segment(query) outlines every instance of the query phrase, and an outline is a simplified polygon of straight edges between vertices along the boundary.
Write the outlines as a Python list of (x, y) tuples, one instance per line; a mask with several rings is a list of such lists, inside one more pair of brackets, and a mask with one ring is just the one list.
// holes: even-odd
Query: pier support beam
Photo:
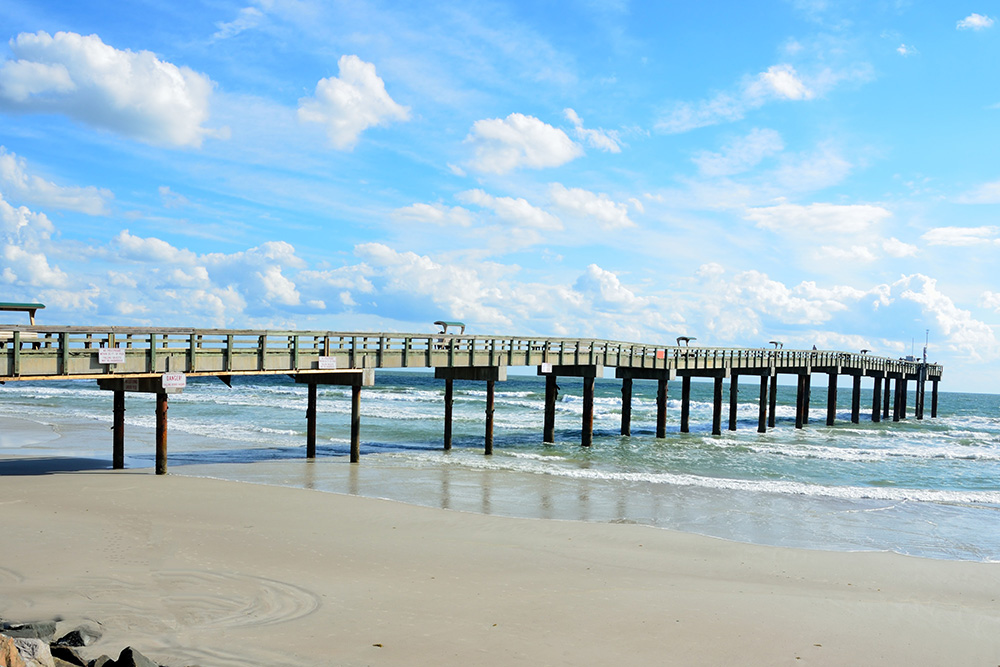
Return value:
[(883, 378), (881, 374), (873, 376), (872, 410), (871, 417), (871, 421), (877, 423), (881, 421), (881, 412), (882, 384)]
[(728, 430), (733, 431), (737, 431), (737, 419), (738, 397), (739, 390), (738, 387), (738, 374), (734, 373), (730, 379), (730, 393), (729, 416)]
[(306, 418), (307, 422), (306, 445), (306, 458), (311, 459), (316, 458), (316, 426), (317, 404), (317, 385), (314, 383), (308, 385)]
[(835, 424), (835, 418), (837, 403), (837, 384), (838, 374), (836, 370), (829, 372), (828, 385), (827, 407), (826, 426), (832, 426)]
[(493, 455), (493, 435), (494, 417), (495, 407), (494, 409), (495, 380), (487, 380), (486, 414), (484, 448), (484, 455)]
[[(616, 371), (616, 377), (623, 380), (622, 435), (630, 435), (625, 430), (626, 408), (624, 403), (626, 386), (631, 397), (632, 380), (654, 380), (658, 382), (657, 391), (656, 438), (661, 439), (666, 437), (666, 411), (668, 392), (668, 381), (676, 378), (675, 370), (644, 368), (618, 367)], [(630, 419), (630, 409), (628, 413)]]
[(931, 418), (936, 418), (938, 409), (938, 386), (939, 380), (935, 378), (932, 382), (932, 389), (931, 412)]
[(114, 390), (113, 407), (113, 469), (124, 469), (124, 438), (125, 416), (125, 391), (121, 389)]
[(624, 378), (622, 381), (621, 395), (622, 393), (621, 416), (621, 423), (620, 434), (623, 436), (631, 436), (631, 416), (632, 388), (633, 380), (630, 378)]
[(806, 386), (807, 378), (810, 376), (806, 373), (798, 373), (797, 378), (795, 429), (802, 429), (804, 425), (807, 421), (805, 416), (808, 412), (808, 392)]
[(887, 375), (885, 379), (883, 394), (882, 418), (888, 420), (891, 415), (890, 408), (892, 399), (891, 396), (891, 388), (892, 378)]
[(895, 386), (894, 398), (893, 417), (893, 422), (899, 422), (901, 418), (901, 405), (903, 401), (902, 397), (903, 381), (902, 377), (896, 377), (894, 382)]
[(307, 458), (316, 458), (316, 397), (318, 385), (352, 386), (352, 396), (350, 462), (357, 463), (360, 459), (360, 391), (363, 386), (373, 386), (375, 381), (374, 368), (359, 370), (327, 371), (320, 373), (303, 373), (292, 376), (296, 384), (308, 384), (307, 431)]
[[(494, 383), (498, 381), (505, 381), (507, 377), (507, 366), (483, 366), (481, 367), (435, 367), (435, 379), (446, 379), (446, 414), (451, 410), (448, 404), (448, 383), (453, 380), (482, 381), (487, 381), (487, 393), (486, 420), (484, 442), (484, 452), (488, 455), (492, 454), (493, 442)], [(451, 436), (450, 419), (447, 419), (446, 433)], [(450, 443), (446, 443), (446, 448), (450, 447)]]
[(768, 390), (770, 378), (766, 375), (762, 375), (760, 382), (759, 412), (758, 419), (758, 433), (766, 433), (768, 421)]
[(916, 392), (915, 415), (917, 420), (923, 420), (924, 414), (926, 375), (926, 367), (922, 366), (921, 367), (918, 372), (918, 376), (916, 382)]
[(556, 375), (546, 375), (546, 388), (544, 414), (543, 435), (543, 442), (550, 443), (554, 443), (555, 413), (559, 389)]
[(860, 421), (861, 380), (861, 375), (858, 373), (853, 375), (852, 403), (851, 414), (851, 422), (857, 425)]
[(907, 417), (908, 385), (908, 380), (905, 375), (900, 379), (901, 385), (900, 419), (904, 421)]
[(811, 392), (811, 373), (806, 373), (804, 376), (804, 392), (803, 415), (803, 424), (808, 426), (810, 418)]
[(723, 379), (721, 376), (714, 378), (713, 409), (713, 414), (712, 431), (713, 435), (721, 435), (721, 419), (723, 395)]
[[(592, 445), (593, 425), (593, 394), (596, 377), (603, 377), (603, 365), (555, 365), (546, 363), (539, 366), (537, 372), (538, 376), (555, 377), (563, 376), (583, 378), (583, 410), (581, 436), (581, 445), (586, 446)], [(552, 417), (554, 431), (554, 398)]]
[(686, 375), (682, 377), (682, 402), (681, 409), (680, 432), (685, 433), (689, 433), (690, 402), (691, 380), (691, 376)]
[(452, 427), (453, 419), (454, 389), (454, 380), (449, 378), (445, 380), (444, 415), (443, 449), (447, 451), (452, 449)]
[(770, 382), (769, 405), (767, 420), (767, 426), (774, 429), (776, 422), (776, 415), (777, 385), (777, 374), (772, 368), (771, 373)]
[(156, 406), (156, 440), (155, 463), (155, 474), (164, 476), (167, 472), (167, 427), (168, 395), (165, 393), (157, 393)]

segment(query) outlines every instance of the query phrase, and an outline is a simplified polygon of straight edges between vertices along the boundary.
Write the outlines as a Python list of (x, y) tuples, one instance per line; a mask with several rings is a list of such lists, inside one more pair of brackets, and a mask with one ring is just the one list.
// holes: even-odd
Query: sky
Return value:
[(836, 349), (896, 356), (927, 353), (945, 368), (943, 391), (1000, 392), (1000, 10), (995, 2), (777, 0), (772, 2), (379, 2), (312, 0), (73, 2), (4, 0), (0, 13), (0, 301), (42, 302), (39, 324), (431, 332), (435, 319), (462, 320), (474, 334), (590, 337), (659, 344), (692, 335), (699, 345)]

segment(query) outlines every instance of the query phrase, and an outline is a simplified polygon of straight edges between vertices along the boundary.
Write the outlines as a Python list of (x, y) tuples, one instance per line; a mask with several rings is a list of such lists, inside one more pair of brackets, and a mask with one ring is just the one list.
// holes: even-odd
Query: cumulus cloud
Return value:
[(545, 123), (537, 118), (514, 112), (504, 119), (495, 118), (476, 121), (465, 141), (473, 146), (475, 156), (468, 165), (478, 172), (501, 174), (523, 167), (538, 169), (559, 166), (583, 155), (583, 149), (569, 138), (563, 131)]
[(1000, 312), (1000, 293), (989, 291), (985, 291), (981, 298), (981, 305), (987, 308), (995, 310), (996, 312)]
[(457, 194), (457, 198), (464, 203), (474, 205), (492, 210), (499, 219), (517, 226), (544, 231), (557, 231), (563, 228), (562, 222), (555, 216), (550, 213), (531, 204), (523, 198), (503, 197), (495, 197), (479, 189), (474, 189)]
[(771, 101), (800, 101), (812, 99), (816, 94), (790, 64), (777, 64), (755, 76), (744, 80), (737, 91), (720, 93), (710, 99), (695, 104), (680, 103), (656, 125), (657, 129), (669, 133), (679, 133), (724, 122), (742, 119), (748, 111), (758, 108)]
[(917, 247), (899, 240), (893, 237), (891, 237), (882, 241), (882, 250), (888, 255), (892, 257), (899, 258), (911, 256), (915, 256), (918, 251)]
[(585, 272), (574, 283), (574, 289), (584, 295), (597, 306), (606, 309), (612, 309), (616, 311), (625, 312), (645, 307), (649, 300), (645, 298), (640, 298), (632, 291), (623, 285), (617, 275), (594, 264), (589, 264)]
[(929, 230), (920, 237), (930, 245), (939, 246), (961, 246), (990, 245), (1000, 243), (1000, 228), (991, 226), (983, 226), (979, 227), (940, 227)]
[(907, 57), (917, 55), (919, 52), (915, 47), (904, 44), (900, 44), (895, 51), (902, 56)]
[(363, 61), (355, 55), (344, 55), (338, 60), (339, 76), (321, 79), (317, 84), (314, 96), (299, 99), (298, 117), (301, 122), (318, 123), (325, 126), (331, 145), (340, 150), (348, 150), (354, 147), (363, 131), (370, 127), (386, 125), (393, 121), (407, 121), (410, 116), (409, 108), (398, 104), (387, 93), (382, 79), (378, 76), (374, 65)]
[(29, 172), (25, 160), (7, 151), (5, 147), (0, 146), (0, 191), (8, 196), (42, 207), (76, 211), (91, 215), (105, 215), (109, 213), (108, 201), (114, 197), (110, 190), (93, 187), (62, 187)]
[(0, 194), (0, 257), (4, 260), (0, 264), (0, 283), (26, 288), (64, 287), (69, 284), (69, 276), (57, 267), (51, 266), (46, 255), (48, 244), (55, 230), (51, 222), (44, 214), (31, 211), (25, 206), (15, 207), (6, 202)]
[(919, 304), (925, 312), (933, 316), (938, 326), (947, 339), (947, 345), (954, 351), (959, 352), (974, 360), (992, 360), (1000, 357), (1000, 344), (993, 329), (987, 324), (974, 318), (970, 311), (959, 308), (950, 297), (939, 290), (935, 279), (919, 274), (902, 278), (896, 285), (905, 289), (899, 297)]
[(564, 109), (564, 114), (569, 121), (574, 124), (574, 132), (577, 138), (592, 147), (609, 152), (616, 153), (621, 153), (620, 141), (616, 130), (591, 129), (585, 128), (582, 120), (576, 112), (570, 108)]
[(1000, 181), (995, 181), (983, 184), (972, 190), (961, 195), (958, 199), (959, 203), (972, 204), (995, 204), (1000, 203)]
[(867, 205), (839, 205), (827, 203), (816, 203), (805, 206), (786, 203), (773, 206), (746, 209), (745, 217), (754, 222), (760, 228), (778, 232), (802, 233), (836, 235), (855, 235), (892, 216), (891, 212), (881, 206)]
[(977, 31), (992, 27), (995, 22), (994, 18), (976, 13), (973, 13), (957, 22), (956, 28), (960, 30), (972, 30)]
[(20, 34), (9, 42), (14, 58), (0, 64), (0, 109), (31, 113), (53, 113), (62, 114), (89, 125), (108, 130), (156, 145), (200, 147), (204, 138), (215, 131), (203, 127), (209, 116), (209, 105), (213, 84), (209, 78), (188, 68), (162, 61), (149, 51), (118, 50), (106, 44), (96, 35), (84, 36), (69, 32), (59, 32), (52, 36), (45, 32)]
[(583, 219), (597, 222), (598, 226), (605, 230), (621, 229), (635, 226), (634, 222), (628, 217), (628, 204), (613, 201), (607, 194), (593, 192), (578, 188), (568, 188), (558, 183), (552, 183), (549, 189), (549, 195), (554, 205), (565, 212)]
[(428, 204), (422, 203), (415, 203), (409, 206), (396, 209), (393, 214), (396, 218), (407, 221), (434, 224), (444, 226), (456, 226), (467, 227), (471, 225), (473, 219), (471, 214), (468, 210), (461, 207), (449, 207), (439, 203)]
[(767, 157), (781, 152), (784, 148), (784, 143), (779, 133), (773, 130), (754, 128), (748, 135), (735, 139), (724, 146), (721, 152), (701, 152), (692, 159), (705, 176), (725, 176), (744, 172), (755, 166)]

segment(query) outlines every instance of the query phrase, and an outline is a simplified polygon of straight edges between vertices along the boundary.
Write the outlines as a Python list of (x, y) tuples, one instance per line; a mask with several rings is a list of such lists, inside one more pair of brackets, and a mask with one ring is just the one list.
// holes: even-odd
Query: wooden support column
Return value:
[(656, 430), (656, 438), (661, 439), (666, 438), (666, 423), (668, 390), (668, 380), (662, 377), (657, 380), (658, 384), (657, 397)]
[(360, 411), (361, 383), (352, 385), (352, 406), (351, 429), (350, 460), (353, 463), (358, 463), (360, 459)]
[(835, 370), (829, 372), (828, 385), (827, 415), (826, 420), (826, 426), (832, 426), (835, 424), (835, 419), (837, 403), (837, 386), (838, 372)]
[(938, 386), (939, 380), (935, 379), (932, 382), (932, 389), (931, 412), (931, 418), (936, 418), (938, 409)]
[(908, 381), (905, 375), (900, 379), (901, 385), (900, 420), (905, 420), (907, 417)]
[(124, 439), (125, 417), (125, 391), (121, 389), (115, 389), (113, 395), (113, 469), (124, 469)]
[(739, 390), (738, 387), (738, 374), (732, 373), (730, 380), (730, 397), (728, 430), (733, 431), (737, 431), (737, 419), (738, 397)]
[(714, 378), (713, 413), (713, 422), (712, 431), (713, 435), (721, 435), (721, 419), (723, 395), (723, 377), (719, 376)]
[(921, 367), (918, 373), (918, 377), (916, 387), (916, 394), (915, 415), (918, 420), (923, 420), (924, 416), (925, 390), (926, 367)]
[(446, 451), (452, 449), (452, 433), (453, 411), (453, 379), (447, 378), (445, 382), (444, 413), (444, 438), (443, 447)]
[(851, 422), (857, 425), (860, 421), (861, 380), (861, 375), (856, 373), (853, 377), (852, 406), (851, 413)]
[(624, 378), (622, 381), (621, 395), (622, 393), (621, 418), (621, 423), (620, 434), (623, 436), (631, 436), (631, 420), (632, 386), (633, 383), (632, 378)]
[(317, 384), (308, 384), (306, 420), (307, 418), (306, 449), (306, 455), (308, 459), (314, 459), (316, 456), (316, 432), (317, 410)]
[(681, 415), (680, 432), (685, 433), (689, 433), (690, 400), (691, 380), (691, 376), (686, 375), (682, 377), (682, 396)]
[(557, 376), (550, 374), (546, 376), (546, 388), (544, 412), (543, 442), (554, 443), (555, 412), (558, 393)]
[(803, 422), (804, 425), (809, 424), (810, 417), (811, 395), (811, 373), (806, 373), (803, 380), (804, 384)]
[(768, 420), (768, 391), (769, 377), (762, 374), (760, 382), (759, 412), (758, 427), (758, 433), (766, 433)]
[(584, 446), (592, 446), (595, 379), (594, 377), (583, 377), (583, 408), (582, 423), (581, 444)]
[(892, 378), (886, 375), (883, 393), (882, 418), (888, 420), (892, 415), (890, 406), (892, 405), (892, 395), (891, 388)]
[(167, 473), (167, 425), (168, 395), (165, 393), (157, 393), (156, 414), (156, 443), (155, 466), (155, 474), (159, 475), (163, 475)]
[(804, 410), (803, 406), (806, 400), (805, 395), (805, 384), (804, 382), (805, 374), (798, 374), (797, 377), (796, 402), (795, 417), (795, 429), (802, 429), (804, 424), (803, 414)]
[(882, 382), (883, 378), (879, 375), (877, 375), (872, 378), (874, 383), (872, 397), (872, 406), (871, 421), (876, 423), (880, 422), (882, 408), (881, 404), (882, 390)]
[(493, 455), (493, 439), (495, 384), (495, 380), (487, 380), (486, 417), (484, 448), (484, 455)]
[(776, 410), (777, 384), (777, 373), (771, 375), (770, 383), (769, 406), (767, 419), (769, 428), (774, 428), (776, 421)]
[(902, 385), (903, 381), (901, 377), (897, 377), (895, 380), (894, 405), (893, 412), (893, 422), (899, 422), (901, 417), (902, 389)]

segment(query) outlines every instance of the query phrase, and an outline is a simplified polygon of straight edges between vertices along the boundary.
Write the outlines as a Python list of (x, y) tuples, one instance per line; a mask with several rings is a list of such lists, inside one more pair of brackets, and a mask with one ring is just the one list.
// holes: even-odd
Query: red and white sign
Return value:
[(126, 360), (126, 350), (123, 348), (101, 348), (98, 350), (99, 364), (124, 364)]
[(165, 389), (183, 389), (186, 385), (186, 376), (184, 373), (176, 372), (171, 372), (162, 374), (162, 387)]

